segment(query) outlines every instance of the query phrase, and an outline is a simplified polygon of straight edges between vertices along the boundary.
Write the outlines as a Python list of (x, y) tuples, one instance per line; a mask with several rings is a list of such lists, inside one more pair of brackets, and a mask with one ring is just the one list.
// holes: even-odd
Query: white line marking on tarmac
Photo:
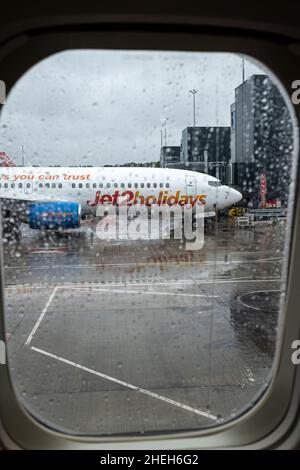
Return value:
[[(168, 281), (159, 281), (156, 283), (160, 285), (163, 284), (182, 284), (186, 283), (191, 285), (192, 287), (196, 284), (208, 284), (221, 283), (242, 282), (247, 282), (245, 283), (253, 282), (257, 283), (262, 282), (268, 282), (281, 281), (281, 278), (255, 279), (236, 278), (226, 279), (222, 278), (224, 279), (216, 279), (206, 280), (196, 279), (182, 280), (174, 281), (176, 280)], [(149, 285), (151, 284), (150, 282)]]
[(252, 295), (258, 293), (277, 292), (281, 292), (283, 291), (276, 289), (278, 290), (261, 290), (249, 292), (244, 293), (241, 295), (237, 297), (237, 301), (242, 305), (247, 308), (253, 309), (261, 312), (262, 308), (253, 306), (250, 305), (241, 300), (246, 294), (248, 295)]
[[(217, 298), (220, 296), (216, 295), (196, 294), (175, 293), (173, 292), (147, 291), (136, 291), (130, 290), (112, 289), (88, 287), (84, 288), (87, 289), (91, 291), (104, 292), (116, 293), (133, 294), (160, 295), (164, 295), (169, 296), (167, 295), (176, 296), (201, 297)], [(70, 286), (66, 287), (60, 286), (57, 287), (60, 289), (66, 289), (82, 290), (83, 288), (84, 287)]]
[(32, 340), (46, 313), (55, 295), (57, 290), (57, 286), (55, 286), (43, 310), (37, 321), (27, 339), (25, 343), (26, 346), (29, 346)]
[(105, 263), (82, 265), (63, 264), (51, 265), (52, 266), (46, 265), (43, 266), (39, 265), (32, 265), (27, 267), (13, 266), (6, 266), (5, 269), (29, 270), (27, 269), (38, 270), (49, 269), (50, 266), (53, 269), (61, 268), (74, 269), (107, 268), (117, 267), (124, 268), (128, 267), (151, 266), (159, 266), (162, 264), (165, 266), (171, 265), (169, 266), (188, 265), (192, 265), (211, 266), (217, 265), (244, 264), (252, 264), (266, 262), (277, 262), (282, 260), (282, 257), (274, 258), (269, 258), (254, 260), (245, 260), (213, 261), (208, 261), (204, 262), (200, 261), (166, 261), (162, 260), (155, 262), (147, 262), (125, 263)]
[(192, 407), (177, 401), (171, 399), (159, 394), (150, 391), (118, 379), (86, 367), (74, 362), (53, 354), (43, 350), (35, 347), (31, 347), (31, 349), (41, 354), (57, 360), (66, 364), (102, 378), (103, 379), (113, 382), (130, 389), (157, 399), (180, 408), (182, 409), (215, 421), (217, 420), (217, 416), (213, 415), (209, 413)]
[[(281, 281), (281, 278), (261, 278), (257, 279), (237, 278), (226, 279), (214, 279), (208, 280), (194, 279), (190, 280), (186, 279), (170, 280), (171, 281), (156, 280), (152, 282), (137, 282), (133, 281), (128, 283), (128, 281), (112, 282), (107, 281), (102, 283), (96, 282), (89, 282), (67, 283), (58, 287), (63, 288), (67, 288), (75, 284), (82, 287), (94, 286), (103, 287), (109, 286), (110, 287), (124, 287), (143, 286), (168, 285), (177, 285), (188, 284), (192, 287), (196, 284), (209, 284), (220, 283), (243, 282), (248, 283), (252, 282), (256, 283), (263, 282), (276, 282)], [(37, 288), (42, 289), (49, 288), (49, 284), (42, 285), (30, 284), (16, 284), (14, 285), (5, 286), (5, 290), (14, 290), (22, 288)]]

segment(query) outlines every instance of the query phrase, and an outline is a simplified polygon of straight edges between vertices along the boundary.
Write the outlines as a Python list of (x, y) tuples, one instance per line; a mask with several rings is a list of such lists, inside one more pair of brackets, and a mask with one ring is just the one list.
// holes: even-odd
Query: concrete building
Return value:
[(163, 146), (162, 148), (161, 146), (160, 161), (160, 166), (163, 167), (167, 167), (171, 165), (171, 164), (175, 164), (179, 162), (180, 160), (181, 147), (179, 146)]
[(184, 169), (188, 169), (195, 171), (207, 173), (220, 178), (223, 182), (228, 182), (228, 172), (230, 157), (230, 127), (187, 127), (182, 131), (181, 148), (177, 147), (162, 147), (161, 152), (161, 166)]
[(261, 174), (265, 174), (267, 181), (267, 199), (280, 199), (282, 203), (286, 205), (288, 192), (292, 150), (292, 125), (288, 109), (276, 85), (265, 75), (254, 75), (235, 89), (235, 102), (231, 107), (231, 183), (237, 186), (245, 195), (246, 199), (252, 202), (256, 208), (259, 204)]
[(199, 162), (203, 164), (203, 171), (215, 176), (219, 177), (223, 180), (227, 181), (228, 166), (230, 159), (230, 127), (188, 127), (182, 131), (181, 152), (181, 161), (188, 163)]

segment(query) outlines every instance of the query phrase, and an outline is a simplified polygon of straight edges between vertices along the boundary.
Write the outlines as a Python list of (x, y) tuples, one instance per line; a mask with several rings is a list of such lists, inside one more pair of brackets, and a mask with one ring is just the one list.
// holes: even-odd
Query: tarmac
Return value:
[(202, 429), (228, 421), (251, 407), (263, 393), (269, 383), (275, 351), (280, 297), (284, 293), (281, 281), (283, 258), (284, 221), (254, 228), (238, 229), (227, 219), (207, 226), (203, 250), (186, 251), (183, 243), (177, 240), (129, 241), (105, 241), (96, 239), (93, 225), (88, 222), (76, 231), (60, 234), (41, 234), (23, 226), (20, 242), (7, 244), (4, 250), (4, 263), (7, 341), (10, 370), (17, 395), (29, 412), (53, 428), (77, 434), (101, 435), (148, 434)]

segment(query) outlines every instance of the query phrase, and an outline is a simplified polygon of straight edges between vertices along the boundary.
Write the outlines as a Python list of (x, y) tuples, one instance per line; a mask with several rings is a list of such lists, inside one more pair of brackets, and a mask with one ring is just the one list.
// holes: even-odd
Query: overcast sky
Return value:
[[(12, 90), (2, 110), (0, 132), (0, 151), (4, 151), (20, 165), (23, 145), (26, 164), (53, 165), (57, 164), (64, 165), (90, 164), (96, 166), (113, 163), (142, 162), (159, 160), (162, 118), (167, 118), (167, 145), (180, 145), (181, 132), (184, 128), (193, 124), (192, 95), (187, 91), (196, 87), (196, 126), (230, 126), (230, 105), (234, 100), (234, 90), (242, 81), (242, 57), (234, 54), (104, 51), (81, 50), (63, 52), (47, 58), (30, 69), (18, 82)], [(266, 71), (245, 59), (245, 77)]]

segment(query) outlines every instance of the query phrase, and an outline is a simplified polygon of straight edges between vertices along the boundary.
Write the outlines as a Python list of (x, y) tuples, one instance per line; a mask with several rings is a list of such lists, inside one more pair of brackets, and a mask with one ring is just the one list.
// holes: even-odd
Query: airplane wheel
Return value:
[(5, 219), (3, 221), (2, 232), (2, 236), (4, 243), (12, 241), (17, 240), (19, 239), (21, 235), (21, 230), (20, 232), (19, 226), (13, 223), (8, 219), (9, 220)]

